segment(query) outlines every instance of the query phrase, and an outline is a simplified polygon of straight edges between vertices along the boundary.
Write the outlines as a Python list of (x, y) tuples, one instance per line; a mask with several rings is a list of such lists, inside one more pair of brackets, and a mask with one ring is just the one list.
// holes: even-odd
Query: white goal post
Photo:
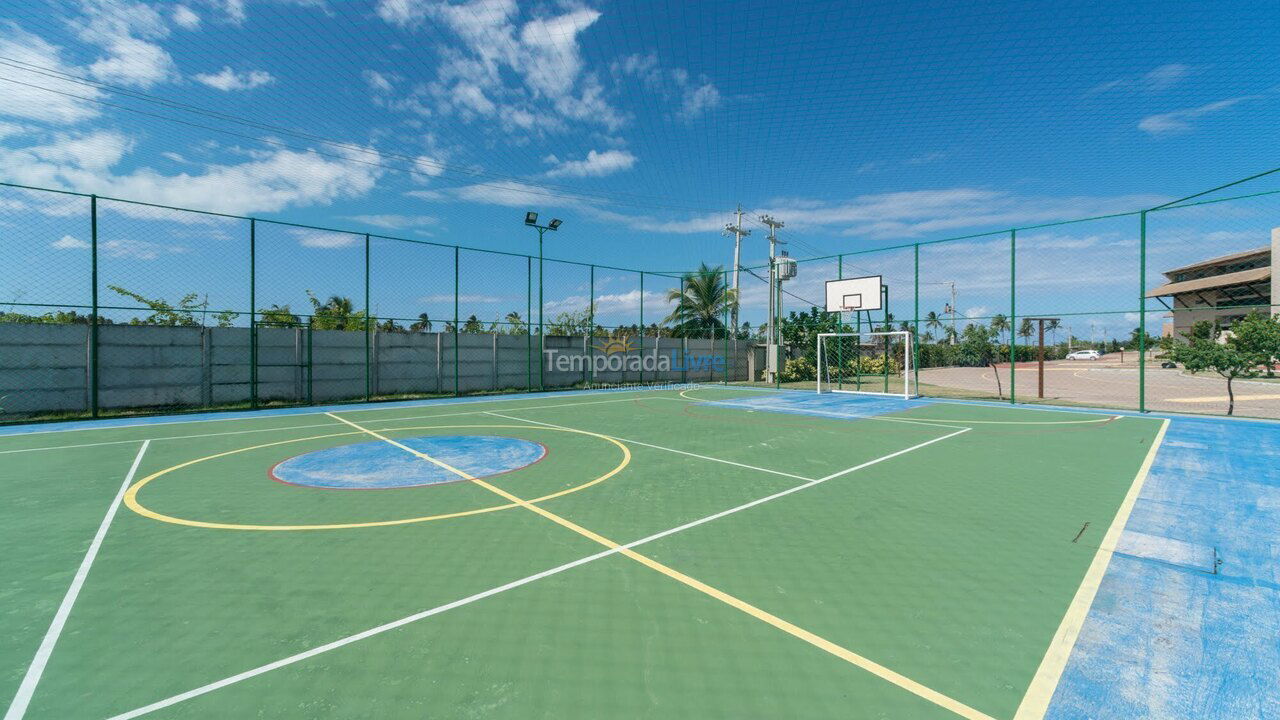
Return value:
[(913, 361), (913, 339), (911, 331), (868, 331), (818, 334), (817, 342), (817, 393), (830, 392), (900, 397), (907, 399), (917, 396)]

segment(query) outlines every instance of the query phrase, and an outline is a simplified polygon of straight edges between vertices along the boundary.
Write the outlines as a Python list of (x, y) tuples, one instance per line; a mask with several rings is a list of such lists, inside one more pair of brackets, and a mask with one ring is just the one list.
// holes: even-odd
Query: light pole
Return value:
[(545, 356), (545, 338), (543, 324), (543, 238), (545, 231), (557, 231), (563, 222), (555, 217), (545, 226), (537, 224), (538, 218), (538, 213), (534, 211), (527, 211), (525, 219), (525, 225), (535, 228), (538, 232), (538, 294), (539, 298), (538, 315), (538, 321), (540, 348), (539, 359), (539, 382), (540, 390), (545, 388), (544, 380)]

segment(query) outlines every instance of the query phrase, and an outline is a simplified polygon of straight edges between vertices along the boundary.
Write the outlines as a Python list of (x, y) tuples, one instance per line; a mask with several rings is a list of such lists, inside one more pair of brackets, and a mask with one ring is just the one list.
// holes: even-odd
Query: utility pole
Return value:
[[(742, 219), (743, 213), (740, 203), (736, 211), (736, 223), (731, 225), (726, 224), (722, 234), (727, 235), (731, 233), (735, 236), (735, 242), (733, 264), (733, 288), (735, 297), (738, 297), (739, 285), (740, 254), (742, 238), (749, 235), (752, 231), (742, 228)], [(739, 321), (739, 301), (733, 304), (731, 317), (732, 327), (731, 332), (736, 334)]]
[(773, 376), (770, 380), (776, 380), (781, 370), (781, 337), (777, 321), (777, 310), (779, 301), (778, 290), (781, 284), (778, 278), (776, 255), (776, 246), (778, 242), (776, 235), (776, 229), (785, 226), (783, 222), (775, 220), (771, 215), (760, 215), (760, 222), (769, 227), (769, 262), (770, 266), (769, 283), (769, 337), (768, 348), (770, 361), (767, 365), (770, 369)]

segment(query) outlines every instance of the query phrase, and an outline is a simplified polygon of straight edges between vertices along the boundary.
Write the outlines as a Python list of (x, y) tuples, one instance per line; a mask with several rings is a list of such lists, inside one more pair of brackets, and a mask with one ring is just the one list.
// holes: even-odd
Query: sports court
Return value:
[(26, 705), (26, 717), (465, 716), (504, 717), (1039, 717), (1045, 712), (1170, 420), (1161, 418), (706, 385), (548, 395), (74, 425), (18, 427), (1, 438), (5, 534), (28, 549), (10, 565), (11, 641), (4, 644), (5, 694)]

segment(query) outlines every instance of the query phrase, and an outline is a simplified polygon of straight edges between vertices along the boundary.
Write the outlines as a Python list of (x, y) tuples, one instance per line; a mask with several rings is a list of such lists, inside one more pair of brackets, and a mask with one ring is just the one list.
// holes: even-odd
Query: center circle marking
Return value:
[[(464, 481), (463, 477), (439, 465), (428, 462), (382, 440), (335, 446), (298, 455), (277, 463), (267, 472), (270, 478), (284, 484), (324, 489), (369, 490), (416, 487)], [(515, 437), (492, 435), (433, 435), (398, 439), (399, 443), (430, 456), (475, 478), (487, 478), (527, 467), (542, 460), (548, 452), (543, 444)]]
[[(222, 452), (191, 460), (163, 469), (134, 483), (125, 493), (124, 504), (137, 514), (163, 522), (191, 527), (212, 529), (258, 531), (299, 531), (352, 529), (404, 525), (495, 512), (521, 507), (517, 502), (511, 502), (463, 511), (424, 516), (354, 523), (296, 524), (251, 524), (212, 522), (166, 515), (144, 506), (138, 499), (139, 492), (148, 484), (169, 473), (207, 461), (248, 451), (319, 439), (362, 435), (359, 429), (260, 444)], [(485, 424), (471, 425), (420, 426), (384, 429), (379, 432), (399, 432), (417, 430), (492, 428), (573, 433), (598, 438), (614, 445), (621, 451), (622, 457), (619, 463), (609, 471), (591, 480), (556, 492), (525, 500), (526, 503), (537, 503), (581, 491), (611, 478), (623, 470), (631, 461), (631, 452), (625, 444), (613, 437), (588, 431), (547, 426)]]

